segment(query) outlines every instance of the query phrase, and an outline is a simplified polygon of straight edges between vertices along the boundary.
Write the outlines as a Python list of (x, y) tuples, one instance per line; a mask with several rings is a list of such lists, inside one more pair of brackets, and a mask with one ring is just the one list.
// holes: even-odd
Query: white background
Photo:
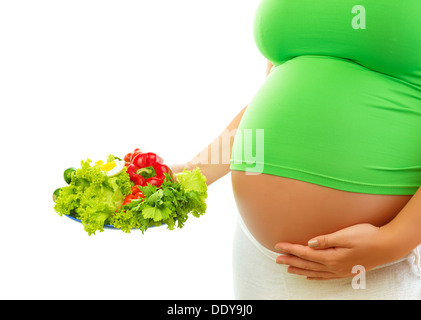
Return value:
[(237, 213), (228, 175), (210, 186), (207, 213), (199, 219), (190, 218), (183, 229), (170, 231), (162, 227), (129, 234), (110, 230), (89, 237), (80, 224), (59, 216), (53, 211), (52, 192), (65, 184), (61, 175), (67, 167), (78, 166), (82, 159), (104, 160), (111, 153), (122, 157), (137, 146), (160, 154), (168, 165), (188, 161), (216, 137), (242, 108), (248, 103), (265, 79), (266, 62), (255, 46), (252, 30), (253, 16), (259, 0), (181, 0), (93, 1), (89, 0), (51, 1), (0, 1), (0, 80), (1, 134), (0, 299), (232, 299), (231, 248)]

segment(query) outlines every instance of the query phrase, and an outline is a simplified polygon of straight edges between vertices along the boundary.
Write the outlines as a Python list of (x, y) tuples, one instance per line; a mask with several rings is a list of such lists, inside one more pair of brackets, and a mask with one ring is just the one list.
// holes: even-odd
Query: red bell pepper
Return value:
[(132, 194), (129, 194), (126, 196), (122, 205), (126, 205), (130, 203), (131, 201), (136, 199), (145, 198), (145, 196), (140, 190), (138, 185), (136, 185), (130, 190), (132, 190)]
[(134, 158), (136, 156), (141, 153), (142, 153), (142, 150), (140, 148), (136, 148), (132, 153), (128, 153), (124, 158), (125, 163), (126, 167), (129, 165)]
[(170, 168), (163, 163), (163, 159), (154, 153), (149, 152), (145, 153), (140, 153), (131, 159), (131, 163), (127, 166), (127, 173), (129, 174), (131, 181), (135, 183), (136, 185), (145, 186), (149, 183), (158, 187), (160, 187), (163, 182), (165, 178), (165, 173), (172, 175)]

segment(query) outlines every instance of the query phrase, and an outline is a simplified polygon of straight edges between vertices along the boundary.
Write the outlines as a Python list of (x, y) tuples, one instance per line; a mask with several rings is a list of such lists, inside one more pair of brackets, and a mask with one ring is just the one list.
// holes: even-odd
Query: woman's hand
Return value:
[(171, 171), (171, 175), (175, 181), (178, 181), (176, 175), (178, 173), (183, 172), (184, 169), (188, 170), (192, 170), (191, 164), (188, 162), (186, 163), (182, 163), (169, 165), (169, 167)]
[(191, 170), (191, 165), (188, 163), (183, 163), (179, 164), (175, 164), (169, 165), (169, 166), (171, 170), (174, 174), (181, 172), (185, 169), (187, 170)]
[(355, 276), (352, 272), (353, 267), (357, 265), (363, 266), (366, 271), (383, 264), (397, 260), (402, 257), (397, 257), (391, 254), (389, 250), (389, 237), (383, 229), (369, 224), (358, 224), (338, 231), (331, 234), (316, 237), (309, 241), (308, 246), (293, 244), (283, 242), (276, 244), (275, 248), (281, 253), (285, 254), (276, 259), (276, 263), (289, 265), (288, 272), (299, 275), (305, 276), (309, 279), (323, 280), (343, 278)]

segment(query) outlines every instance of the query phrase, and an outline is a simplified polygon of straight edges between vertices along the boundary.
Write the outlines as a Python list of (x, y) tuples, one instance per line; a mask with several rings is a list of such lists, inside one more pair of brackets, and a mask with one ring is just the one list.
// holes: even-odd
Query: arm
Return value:
[(421, 189), (420, 187), (410, 200), (394, 219), (387, 224), (379, 228), (369, 224), (360, 224), (343, 229), (331, 234), (319, 236), (310, 240), (307, 247), (289, 243), (278, 243), (275, 249), (287, 255), (277, 257), (276, 263), (289, 265), (289, 272), (313, 279), (321, 279), (342, 278), (352, 276), (351, 270), (354, 265), (363, 265), (367, 271), (377, 266), (404, 258), (408, 254), (421, 243)]
[(385, 240), (386, 240), (384, 245), (389, 247), (391, 252), (398, 259), (401, 257), (406, 255), (421, 243), (421, 187), (417, 191), (394, 219), (380, 229), (384, 235)]
[[(189, 170), (199, 167), (203, 174), (207, 179), (207, 185), (209, 185), (226, 175), (230, 170), (230, 164), (225, 161), (219, 161), (215, 164), (212, 160), (212, 152), (218, 153), (218, 157), (228, 152), (230, 156), (233, 144), (233, 136), (247, 107), (246, 105), (228, 125), (222, 133), (217, 137), (196, 156), (185, 164), (177, 165), (172, 165), (171, 168), (173, 172), (177, 172), (181, 171), (185, 168)], [(267, 63), (266, 76), (268, 76), (273, 65), (269, 60)], [(226, 144), (221, 142), (228, 137), (229, 139), (229, 150), (222, 150), (228, 147)]]
[(272, 67), (273, 67), (273, 64), (269, 61), (268, 60), (267, 65), (266, 76), (268, 76)]
[[(207, 186), (226, 175), (230, 170), (230, 164), (223, 161), (212, 161), (212, 152), (218, 152), (218, 155), (223, 155), (225, 151), (231, 155), (233, 140), (231, 137), (235, 132), (247, 107), (246, 106), (238, 113), (221, 134), (217, 137), (207, 146), (184, 166), (187, 170), (191, 170), (197, 167), (199, 167), (203, 174), (207, 179)], [(228, 146), (222, 142), (228, 135), (229, 141), (229, 150), (223, 150), (223, 148), (227, 148)], [(181, 171), (183, 168), (177, 169), (176, 167), (175, 171)], [(219, 149), (215, 149), (214, 145)]]

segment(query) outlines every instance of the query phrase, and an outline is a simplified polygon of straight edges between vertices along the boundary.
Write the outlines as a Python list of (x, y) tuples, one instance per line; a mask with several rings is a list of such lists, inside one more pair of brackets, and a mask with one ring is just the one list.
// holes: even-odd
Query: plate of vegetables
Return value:
[(133, 152), (129, 153), (122, 159), (110, 154), (105, 162), (100, 160), (93, 163), (91, 159), (82, 160), (79, 168), (72, 167), (64, 171), (64, 180), (68, 185), (58, 189), (53, 193), (54, 207), (55, 212), (61, 216), (65, 216), (83, 225), (85, 231), (90, 235), (109, 229), (117, 229), (129, 234), (132, 230), (139, 229), (143, 234), (148, 228), (166, 225), (169, 230), (183, 227), (189, 216), (199, 217), (206, 212), (207, 185), (206, 178), (198, 167), (193, 170), (187, 170), (174, 174), (171, 170), (157, 154), (152, 152), (144, 152), (136, 148)]

